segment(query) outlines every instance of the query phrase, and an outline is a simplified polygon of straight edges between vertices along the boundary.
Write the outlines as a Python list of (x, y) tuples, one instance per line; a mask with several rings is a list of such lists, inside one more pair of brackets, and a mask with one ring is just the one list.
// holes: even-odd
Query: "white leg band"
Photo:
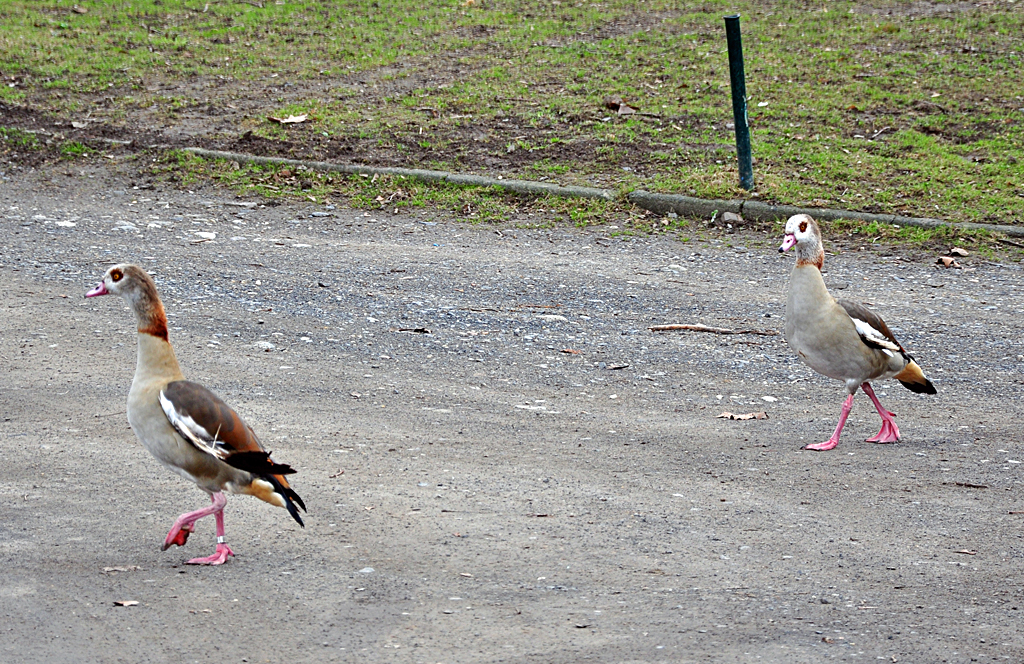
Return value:
[(217, 539), (217, 543), (220, 544), (225, 544), (226, 542), (226, 537), (224, 536), (218, 536)]

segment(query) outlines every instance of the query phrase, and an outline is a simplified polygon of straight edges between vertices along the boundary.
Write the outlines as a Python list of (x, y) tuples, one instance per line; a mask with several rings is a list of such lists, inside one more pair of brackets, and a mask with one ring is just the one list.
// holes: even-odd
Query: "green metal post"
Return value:
[(729, 56), (731, 88), (740, 186), (748, 191), (754, 189), (751, 148), (748, 122), (744, 67), (740, 26), (740, 14), (724, 16)]

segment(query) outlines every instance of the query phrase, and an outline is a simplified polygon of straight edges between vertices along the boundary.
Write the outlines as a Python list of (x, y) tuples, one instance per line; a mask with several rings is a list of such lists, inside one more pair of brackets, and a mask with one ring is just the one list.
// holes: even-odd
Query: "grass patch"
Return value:
[[(236, 120), (231, 136), (248, 131), (293, 155), (336, 155), (339, 159), (523, 177), (544, 177), (565, 184), (644, 189), (706, 197), (746, 197), (737, 186), (723, 14), (742, 13), (757, 192), (771, 202), (983, 222), (1024, 223), (1024, 95), (1019, 84), (1023, 54), (1024, 4), (1000, 2), (943, 11), (893, 0), (826, 3), (815, 8), (789, 2), (624, 0), (589, 3), (489, 0), (480, 3), (391, 1), (384, 12), (373, 2), (191, 3), (174, 0), (137, 0), (128, 5), (90, 2), (80, 15), (69, 0), (11, 0), (0, 5), (0, 72), (5, 76), (0, 98), (56, 112), (76, 113), (87, 107), (109, 123), (128, 122), (145, 108), (170, 121), (205, 108), (235, 106), (239, 100), (262, 104)], [(621, 97), (649, 116), (619, 116), (604, 106), (607, 97)], [(265, 116), (304, 113), (311, 117), (302, 125), (274, 126)], [(482, 220), (516, 207), (509, 200), (475, 207)], [(437, 198), (471, 206), (461, 195), (445, 190)]]
[(39, 142), (36, 135), (22, 130), (4, 127), (0, 127), (0, 141), (4, 146), (4, 150), (33, 150), (39, 148)]
[(71, 160), (86, 157), (94, 153), (96, 151), (85, 144), (75, 141), (67, 141), (60, 144), (58, 150), (62, 159)]

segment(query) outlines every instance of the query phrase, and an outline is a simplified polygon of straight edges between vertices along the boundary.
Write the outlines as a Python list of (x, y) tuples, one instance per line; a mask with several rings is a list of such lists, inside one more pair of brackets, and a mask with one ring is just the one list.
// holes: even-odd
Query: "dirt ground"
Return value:
[[(149, 81), (144, 94), (153, 96), (153, 102), (115, 109), (116, 98), (129, 94), (127, 90), (105, 95), (78, 95), (90, 110), (88, 119), (45, 112), (54, 102), (44, 93), (34, 94), (24, 105), (0, 104), (0, 125), (34, 132), (43, 143), (54, 146), (67, 139), (102, 149), (106, 140), (133, 141), (140, 146), (197, 147), (279, 157), (414, 168), (442, 164), (467, 172), (492, 175), (526, 173), (535, 178), (543, 176), (525, 170), (538, 162), (555, 160), (571, 165), (585, 163), (594, 185), (611, 186), (622, 177), (622, 166), (642, 175), (655, 172), (650, 156), (667, 150), (667, 144), (642, 139), (614, 142), (615, 150), (597, 150), (611, 143), (579, 127), (593, 125), (610, 112), (604, 107), (595, 108), (585, 116), (573, 115), (538, 124), (527, 109), (497, 118), (484, 117), (430, 128), (431, 143), (425, 144), (416, 126), (385, 127), (326, 136), (321, 129), (307, 124), (291, 125), (287, 136), (271, 140), (251, 131), (263, 125), (273, 103), (299, 103), (318, 98), (326, 104), (339, 95), (360, 107), (375, 107), (385, 104), (385, 99), (417, 87), (448, 84), (469, 72), (457, 60), (466, 53), (456, 53), (408, 65), (413, 74), (392, 80), (398, 70), (387, 68), (339, 78), (268, 83), (204, 77), (181, 81)], [(731, 148), (729, 135), (723, 123), (721, 143), (686, 145), (687, 160), (714, 162), (715, 150)], [(508, 149), (510, 136), (533, 144), (560, 140), (557, 156), (546, 150)], [(46, 153), (5, 155), (0, 141), (0, 161), (39, 163), (49, 157)], [(661, 119), (677, 126), (696, 127), (700, 121), (686, 114)], [(169, 112), (166, 100), (184, 97), (193, 101), (184, 107)], [(423, 121), (438, 116), (434, 109), (424, 109)]]
[[(778, 238), (752, 233), (686, 244), (673, 237), (608, 238), (609, 228), (533, 230), (459, 224), (431, 215), (389, 216), (310, 204), (265, 205), (218, 190), (133, 189), (131, 168), (111, 159), (109, 168), (60, 166), (5, 172), (0, 179), (0, 455), (0, 661), (7, 662), (751, 662), (952, 662), (1024, 660), (1020, 396), (1022, 267), (968, 256), (962, 270), (939, 270), (932, 256), (897, 250), (846, 251), (826, 258), (826, 280), (837, 293), (873, 304), (934, 380), (938, 396), (917, 396), (890, 381), (877, 385), (881, 400), (899, 415), (904, 441), (888, 447), (864, 443), (880, 423), (866, 397), (859, 396), (842, 442), (833, 453), (801, 452), (800, 446), (829, 436), (843, 397), (841, 386), (802, 367), (779, 336), (651, 333), (650, 324), (675, 322), (781, 330), (790, 257), (777, 254)], [(125, 402), (135, 362), (134, 324), (121, 300), (81, 298), (111, 262), (135, 261), (154, 274), (170, 315), (171, 337), (187, 376), (215, 390), (245, 416), (279, 460), (299, 469), (292, 484), (310, 509), (303, 530), (281, 510), (245, 497), (229, 498), (226, 529), (236, 557), (219, 568), (188, 567), (183, 560), (214, 550), (213, 523), (203, 521), (185, 549), (158, 550), (175, 516), (207, 503), (204, 494), (163, 468), (137, 443), (125, 420)], [(765, 410), (768, 420), (728, 421), (715, 416)]]

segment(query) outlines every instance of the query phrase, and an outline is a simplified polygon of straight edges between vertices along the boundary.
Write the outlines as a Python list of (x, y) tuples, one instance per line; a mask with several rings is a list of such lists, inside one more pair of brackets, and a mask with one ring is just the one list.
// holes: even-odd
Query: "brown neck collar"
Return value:
[(158, 298), (151, 305), (146, 313), (148, 315), (137, 314), (138, 324), (138, 332), (142, 334), (148, 334), (168, 342), (168, 331), (167, 320), (164, 307)]
[(823, 269), (824, 251), (819, 249), (819, 253), (811, 258), (797, 255), (796, 267), (807, 266), (812, 266), (816, 268), (820, 271)]

